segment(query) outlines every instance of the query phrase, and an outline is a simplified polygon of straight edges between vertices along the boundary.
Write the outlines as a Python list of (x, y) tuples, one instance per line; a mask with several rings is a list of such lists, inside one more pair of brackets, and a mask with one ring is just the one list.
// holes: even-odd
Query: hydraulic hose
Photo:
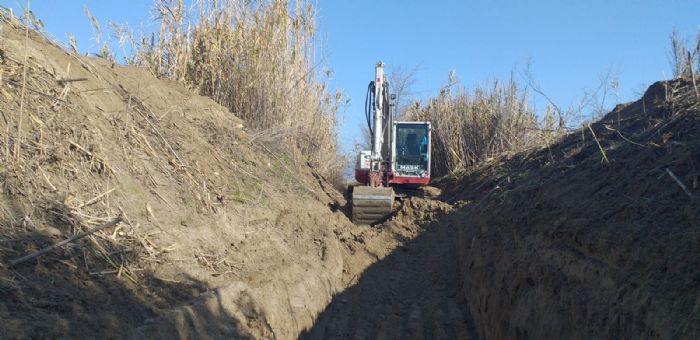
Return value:
[[(372, 123), (372, 110), (374, 106), (374, 101), (375, 85), (374, 81), (371, 81), (368, 86), (365, 103), (365, 112), (366, 120), (369, 132), (370, 132), (370, 136), (374, 136), (374, 133)], [(372, 150), (374, 149), (374, 138), (371, 138)]]

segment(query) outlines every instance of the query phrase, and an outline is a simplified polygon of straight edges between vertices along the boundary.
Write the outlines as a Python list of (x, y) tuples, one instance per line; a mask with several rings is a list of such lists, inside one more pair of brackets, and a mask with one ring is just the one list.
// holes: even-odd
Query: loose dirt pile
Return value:
[(446, 199), (467, 204), (442, 222), (459, 224), (461, 250), (460, 263), (464, 285), (462, 289), (481, 337), (490, 339), (693, 338), (700, 338), (700, 103), (690, 80), (654, 83), (639, 101), (617, 107), (600, 121), (542, 150), (493, 161), (459, 179), (446, 184)]
[[(69, 54), (33, 32), (25, 39), (25, 29), (7, 17), (0, 21), (0, 222), (0, 339), (49, 338), (292, 338), (311, 325), (315, 317), (331, 301), (331, 296), (355, 282), (363, 270), (402, 243), (397, 232), (352, 225), (339, 208), (344, 205), (343, 197), (313, 170), (294, 163), (282, 150), (258, 141), (247, 133), (243, 122), (211, 100), (193, 95), (180, 85), (156, 79), (144, 70), (119, 66), (108, 61)], [(9, 261), (99, 225), (121, 215), (125, 222), (30, 261), (11, 267)]]

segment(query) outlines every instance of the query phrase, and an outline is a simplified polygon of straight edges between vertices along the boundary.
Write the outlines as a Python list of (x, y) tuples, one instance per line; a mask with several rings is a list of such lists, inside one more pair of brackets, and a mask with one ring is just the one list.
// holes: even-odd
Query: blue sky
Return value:
[[(522, 69), (530, 59), (532, 73), (543, 90), (560, 106), (566, 107), (579, 101), (584, 91), (598, 86), (600, 76), (610, 69), (619, 79), (619, 98), (621, 102), (634, 100), (647, 85), (671, 76), (668, 60), (669, 34), (675, 26), (683, 36), (693, 37), (700, 24), (700, 1), (634, 1), (630, 0), (586, 1), (379, 1), (364, 0), (358, 1), (319, 2), (319, 27), (327, 35), (326, 44), (328, 59), (335, 72), (333, 84), (344, 89), (352, 101), (345, 113), (346, 132), (340, 134), (344, 145), (351, 145), (362, 118), (362, 107), (366, 85), (372, 78), (374, 61), (383, 60), (389, 67), (400, 66), (405, 69), (416, 68), (414, 91), (420, 99), (436, 94), (451, 70), (455, 70), (463, 85), (469, 86), (495, 79), (508, 79), (514, 68)], [(543, 98), (533, 98), (539, 110), (545, 107)]]
[[(359, 135), (366, 86), (373, 76), (373, 67), (377, 60), (383, 60), (389, 69), (400, 67), (405, 70), (415, 69), (413, 90), (416, 99), (424, 99), (436, 94), (453, 69), (465, 87), (495, 79), (508, 79), (513, 69), (522, 69), (529, 59), (532, 73), (541, 87), (559, 106), (566, 107), (580, 99), (584, 90), (598, 87), (600, 75), (609, 71), (619, 80), (619, 102), (635, 100), (645, 87), (658, 80), (670, 77), (668, 58), (669, 34), (675, 26), (681, 35), (693, 40), (700, 24), (700, 1), (682, 0), (642, 0), (532, 1), (525, 0), (461, 1), (394, 1), (366, 0), (344, 1), (318, 0), (318, 41), (322, 45), (327, 66), (333, 70), (330, 87), (341, 89), (351, 100), (341, 113), (343, 124), (339, 138), (345, 150), (351, 150)], [(154, 25), (150, 14), (151, 2), (130, 0), (113, 1), (95, 0), (33, 0), (31, 7), (50, 33), (59, 40), (67, 41), (65, 32), (72, 32), (81, 50), (95, 52), (99, 49), (93, 38), (93, 30), (83, 12), (85, 5), (105, 27), (108, 20), (128, 24), (133, 28), (153, 29)], [(0, 4), (17, 8), (19, 2), (25, 4), (26, 0), (1, 0)], [(544, 109), (544, 99), (535, 97), (534, 101), (539, 110)], [(610, 106), (616, 99), (609, 97)]]

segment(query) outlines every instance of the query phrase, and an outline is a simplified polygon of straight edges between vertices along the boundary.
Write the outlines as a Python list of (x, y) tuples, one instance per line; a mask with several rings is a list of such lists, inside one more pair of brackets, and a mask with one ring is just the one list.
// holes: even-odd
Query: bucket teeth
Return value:
[(358, 186), (353, 188), (352, 203), (352, 219), (355, 224), (375, 224), (387, 218), (393, 212), (394, 196), (393, 188), (381, 187), (376, 187)]

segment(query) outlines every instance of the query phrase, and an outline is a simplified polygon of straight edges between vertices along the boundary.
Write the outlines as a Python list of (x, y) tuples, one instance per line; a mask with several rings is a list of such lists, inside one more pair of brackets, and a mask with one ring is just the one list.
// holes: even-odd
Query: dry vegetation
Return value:
[(497, 82), (482, 87), (478, 86), (472, 91), (462, 87), (454, 77), (450, 77), (448, 83), (437, 97), (428, 101), (425, 105), (417, 105), (406, 112), (407, 119), (430, 121), (433, 127), (432, 155), (432, 176), (440, 176), (464, 169), (503, 152), (521, 151), (537, 146), (549, 145), (554, 139), (565, 131), (563, 123), (557, 119), (553, 109), (547, 109), (543, 119), (539, 119), (529, 102), (527, 93), (521, 90), (513, 79), (504, 84)]
[[(345, 277), (345, 252), (331, 229), (350, 225), (340, 212), (329, 211), (333, 191), (308, 167), (295, 171), (292, 159), (249, 133), (244, 122), (208, 98), (197, 95), (177, 82), (157, 79), (144, 68), (117, 66), (106, 53), (99, 58), (84, 57), (49, 42), (23, 20), (0, 8), (0, 245), (0, 332), (2, 338), (84, 338), (129, 337), (128, 333), (144, 325), (145, 319), (163, 316), (163, 327), (168, 327), (167, 312), (198, 300), (202, 292), (244, 282), (274, 282), (274, 289), (258, 285), (265, 296), (286, 295), (267, 300), (287, 302), (293, 289), (310, 290), (297, 282), (331, 282), (335, 290), (344, 287), (349, 278)], [(295, 314), (280, 307), (277, 326), (291, 334), (311, 324), (309, 308), (299, 309), (307, 323), (302, 325)], [(212, 315), (202, 312), (201, 319), (206, 323), (221, 325), (233, 334), (235, 306)], [(321, 310), (333, 291), (323, 289), (326, 295), (314, 294), (306, 305)], [(238, 301), (239, 290), (233, 287), (224, 301)], [(264, 319), (248, 310), (240, 318)], [(269, 326), (251, 324), (263, 333)], [(325, 271), (325, 259), (334, 266)], [(293, 265), (283, 261), (294, 257)]]
[(688, 40), (680, 36), (677, 30), (674, 29), (670, 35), (670, 48), (669, 59), (674, 78), (685, 77), (692, 77), (700, 67), (700, 29), (698, 32), (693, 43), (689, 45)]
[[(450, 75), (447, 83), (436, 97), (399, 110), (405, 120), (431, 121), (433, 127), (432, 176), (441, 176), (463, 170), (502, 153), (517, 152), (549, 146), (560, 137), (576, 129), (590, 130), (591, 121), (600, 118), (606, 110), (604, 106), (608, 89), (617, 87), (617, 80), (609, 72), (601, 76), (598, 90), (585, 92), (578, 106), (563, 110), (553, 103), (535, 82), (527, 67), (524, 75), (528, 82), (527, 86), (521, 86), (512, 78), (507, 82), (496, 81), (470, 90), (462, 86), (454, 75)], [(695, 82), (700, 64), (700, 30), (691, 44), (674, 30), (671, 34), (669, 59), (674, 78), (688, 78)], [(549, 104), (544, 114), (537, 113), (528, 101), (530, 97), (527, 88), (544, 97)], [(584, 116), (583, 111), (591, 109), (592, 114)], [(399, 77), (400, 83), (406, 83), (405, 79)]]
[[(156, 79), (139, 77), (137, 89), (129, 88), (126, 80), (115, 81), (115, 64), (97, 59), (82, 57), (76, 53), (58, 49), (56, 43), (49, 43), (38, 19), (29, 11), (18, 15), (0, 6), (0, 28), (9, 37), (15, 32), (22, 32), (22, 43), (15, 46), (10, 38), (0, 44), (0, 173), (0, 257), (16, 258), (7, 265), (0, 263), (0, 293), (7, 287), (16, 288), (22, 275), (3, 271), (21, 262), (19, 254), (35, 253), (42, 248), (52, 244), (54, 251), (61, 243), (52, 242), (67, 235), (83, 235), (90, 246), (69, 245), (56, 256), (70, 259), (62, 262), (73, 269), (84, 267), (90, 275), (114, 274), (134, 282), (139, 280), (137, 260), (152, 259), (164, 253), (166, 249), (152, 242), (149, 233), (137, 230), (147, 224), (162, 227), (155, 215), (155, 204), (144, 203), (148, 223), (139, 220), (129, 210), (128, 204), (118, 199), (131, 195), (140, 195), (143, 200), (149, 191), (171, 209), (175, 203), (193, 209), (189, 213), (213, 214), (227, 201), (263, 205), (261, 195), (270, 193), (261, 187), (256, 190), (257, 200), (249, 198), (250, 181), (259, 181), (261, 162), (255, 160), (258, 155), (241, 156), (233, 160), (222, 154), (211, 156), (205, 146), (183, 141), (201, 133), (200, 127), (190, 121), (171, 132), (175, 125), (167, 122), (185, 118), (185, 113), (193, 107), (201, 111), (194, 120), (204, 121), (211, 139), (216, 138), (222, 153), (241, 142), (243, 127), (239, 119), (230, 115), (225, 120), (216, 115), (219, 105), (202, 104), (201, 99), (185, 90), (176, 97), (163, 83), (152, 84)], [(223, 182), (219, 174), (211, 177), (212, 165), (202, 164), (208, 157), (229, 162), (228, 167), (240, 173), (237, 182)], [(267, 164), (266, 171), (291, 177), (286, 155), (275, 155), (279, 163)], [(182, 196), (169, 200), (161, 184), (173, 180)], [(186, 145), (198, 148), (199, 160), (184, 155)], [(122, 69), (122, 75), (133, 80), (136, 69)], [(163, 109), (164, 93), (177, 98)], [(288, 189), (296, 190), (302, 186), (285, 178)], [(104, 233), (95, 233), (99, 226), (115, 227)], [(146, 165), (144, 159), (155, 162), (156, 166)], [(143, 93), (158, 90), (158, 96)], [(140, 200), (131, 203), (142, 205)]]
[[(95, 209), (114, 193), (115, 170), (105, 158), (96, 153), (96, 140), (102, 137), (95, 131), (82, 131), (76, 113), (79, 107), (70, 101), (73, 97), (72, 84), (86, 79), (69, 77), (70, 66), (65, 70), (55, 70), (54, 79), (45, 75), (51, 73), (46, 66), (39, 63), (30, 46), (31, 40), (42, 34), (40, 21), (29, 11), (18, 17), (3, 7), (0, 11), (0, 26), (6, 30), (22, 30), (24, 55), (12, 57), (0, 49), (0, 118), (0, 209), (0, 255), (18, 257), (17, 254), (30, 252), (37, 256), (36, 250), (52, 245), (44, 250), (53, 250), (65, 244), (54, 240), (68, 234), (81, 236), (63, 242), (73, 242), (87, 236), (90, 246), (79, 249), (85, 267), (91, 275), (102, 275), (103, 269), (133, 281), (135, 276), (128, 266), (135, 254), (133, 247), (139, 243), (139, 236), (135, 235), (131, 226), (119, 225), (122, 220), (114, 217), (124, 214), (120, 206), (107, 206), (107, 208)], [(19, 258), (0, 265), (0, 290), (17, 288), (22, 278), (18, 273), (6, 274), (5, 269), (24, 262), (26, 258)], [(105, 233), (96, 234), (96, 226), (105, 226), (110, 220), (116, 223), (106, 225), (114, 228)], [(81, 185), (91, 189), (78, 193), (65, 189)], [(76, 247), (72, 245), (64, 253), (77, 254)], [(72, 261), (61, 262), (72, 268), (80, 265)], [(74, 56), (74, 65), (81, 65), (81, 60)], [(75, 196), (91, 195), (93, 197), (81, 199)], [(82, 63), (86, 69), (91, 66)]]
[(131, 62), (149, 68), (154, 74), (182, 82), (199, 93), (210, 97), (244, 120), (254, 131), (255, 140), (291, 146), (288, 150), (296, 161), (309, 162), (324, 175), (331, 177), (340, 176), (343, 166), (336, 137), (336, 113), (341, 93), (329, 94), (319, 75), (319, 62), (314, 61), (315, 8), (305, 1), (276, 1), (210, 0), (196, 2), (193, 8), (186, 8), (182, 0), (157, 0), (154, 5), (160, 22), (160, 30), (135, 45), (134, 55), (129, 58)]

